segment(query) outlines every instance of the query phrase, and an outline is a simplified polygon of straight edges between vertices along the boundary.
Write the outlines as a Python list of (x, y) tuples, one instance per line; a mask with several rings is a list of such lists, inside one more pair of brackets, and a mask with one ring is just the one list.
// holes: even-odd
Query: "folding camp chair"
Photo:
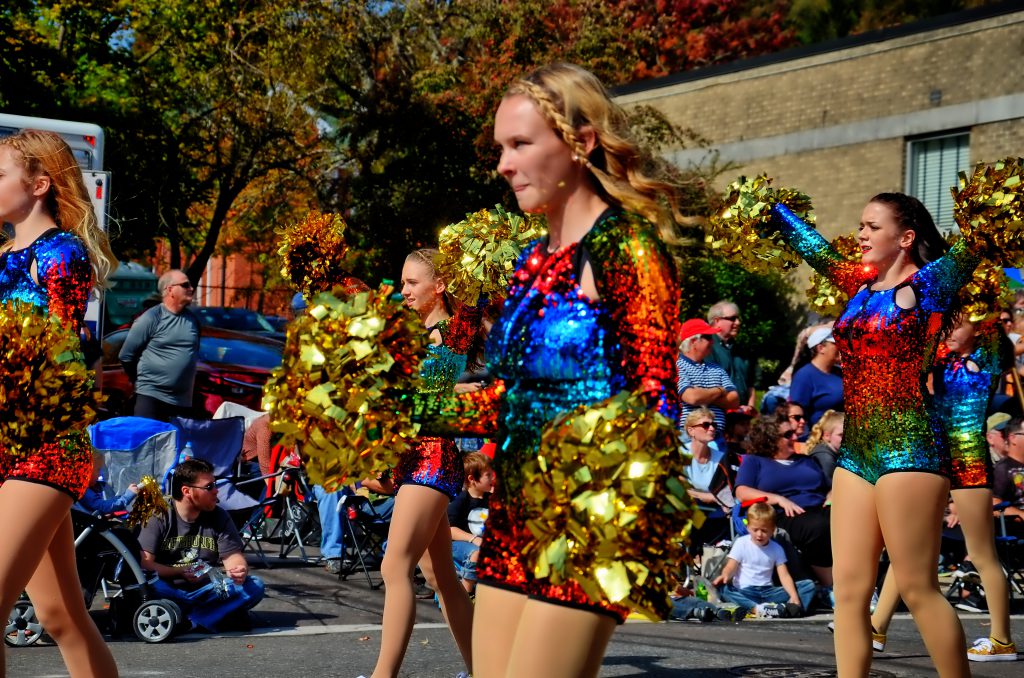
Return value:
[(376, 510), (373, 503), (366, 498), (355, 494), (346, 488), (340, 495), (337, 509), (343, 532), (343, 562), (350, 564), (339, 571), (339, 579), (345, 580), (358, 569), (362, 571), (371, 589), (378, 589), (384, 584), (383, 580), (374, 583), (370, 573), (371, 567), (380, 563), (390, 524)]
[(297, 549), (303, 561), (309, 562), (315, 559), (306, 553), (305, 547), (307, 543), (319, 543), (317, 514), (312, 491), (298, 457), (291, 448), (279, 445), (272, 448), (270, 462), (273, 473), (259, 477), (266, 483), (261, 511), (262, 521), (256, 521), (243, 527), (243, 540), (247, 545), (251, 544), (262, 555), (263, 549), (257, 538), (261, 527), (270, 529), (258, 536), (263, 540), (279, 542), (278, 557), (285, 558)]
[(178, 429), (171, 424), (141, 417), (119, 417), (99, 422), (88, 428), (93, 446), (103, 454), (107, 471), (105, 478), (110, 496), (115, 496), (125, 492), (130, 484), (139, 482), (143, 476), (149, 475), (159, 480), (174, 466), (178, 455), (179, 441)]
[[(241, 530), (247, 530), (250, 534), (259, 529), (259, 525), (264, 519), (264, 507), (273, 503), (274, 498), (260, 498), (267, 477), (242, 478), (238, 476), (239, 461), (245, 430), (245, 420), (242, 416), (208, 420), (201, 420), (175, 417), (169, 422), (179, 430), (179, 444), (190, 444), (194, 458), (204, 459), (213, 466), (218, 490), (218, 505), (230, 512), (244, 513), (245, 518), (240, 521)], [(263, 564), (268, 565), (265, 555), (257, 542), (257, 554)]]

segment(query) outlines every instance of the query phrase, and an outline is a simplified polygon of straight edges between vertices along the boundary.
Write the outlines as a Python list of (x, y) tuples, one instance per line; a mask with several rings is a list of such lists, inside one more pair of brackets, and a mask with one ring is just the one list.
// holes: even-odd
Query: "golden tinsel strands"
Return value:
[(990, 165), (979, 163), (970, 175), (965, 172), (959, 173), (958, 186), (951, 189), (954, 202), (954, 216), (962, 234), (972, 251), (991, 262), (1004, 266), (1018, 267), (1024, 260), (1024, 195), (1022, 191), (1022, 175), (1024, 171), (1024, 158), (1010, 157)]
[(340, 215), (311, 211), (299, 222), (280, 231), (281, 243), (278, 253), (283, 262), (282, 275), (307, 297), (342, 283), (349, 275), (351, 261), (349, 261), (350, 249), (345, 240), (346, 223)]
[(752, 271), (762, 272), (790, 270), (798, 266), (801, 260), (798, 254), (786, 244), (779, 229), (772, 223), (772, 206), (781, 202), (808, 224), (814, 224), (811, 201), (807, 195), (789, 188), (771, 189), (769, 177), (762, 175), (751, 179), (741, 178), (729, 186), (724, 212), (709, 218), (705, 240), (706, 246), (713, 252), (729, 260), (737, 262)]
[(167, 514), (169, 507), (157, 481), (153, 476), (146, 475), (139, 481), (138, 492), (125, 523), (130, 527), (145, 526), (151, 518)]
[(704, 515), (694, 508), (682, 482), (684, 462), (674, 424), (649, 406), (645, 397), (623, 392), (598, 404), (578, 407), (545, 427), (538, 456), (523, 467), (525, 516), (533, 539), (524, 550), (524, 558), (536, 577), (559, 584), (569, 580), (577, 582), (591, 598), (627, 607), (653, 619), (663, 619), (668, 614), (671, 571), (684, 557), (691, 527), (702, 524)]
[(400, 400), (413, 391), (425, 350), (426, 331), (417, 315), (390, 298), (394, 288), (384, 284), (377, 292), (361, 292), (343, 300), (333, 293), (322, 293), (313, 298), (306, 313), (288, 325), (282, 365), (274, 370), (264, 389), (264, 408), (269, 410), (272, 430), (285, 434), (285, 444), (297, 443), (311, 480), (331, 492), (346, 481), (375, 476), (393, 467), (416, 433), (408, 405)]
[(16, 301), (0, 302), (0, 449), (11, 455), (22, 456), (73, 431), (83, 431), (95, 419), (102, 397), (93, 390), (94, 375), (84, 364), (77, 333), (63, 326), (59, 320), (33, 305)]
[(465, 219), (444, 228), (439, 235), (440, 260), (437, 266), (440, 277), (448, 282), (447, 291), (464, 303), (474, 306), (482, 294), (493, 298), (505, 295), (514, 271), (514, 267), (522, 251), (530, 242), (543, 235), (546, 229), (541, 218), (531, 215), (523, 216), (506, 212), (500, 204), (493, 209), (486, 209), (467, 215)]
[[(819, 273), (813, 272), (810, 278), (810, 285), (806, 292), (810, 308), (823, 317), (839, 317), (848, 302), (848, 297), (844, 292)], [(841, 235), (832, 240), (831, 244), (843, 259), (850, 261), (860, 261), (862, 253), (856, 237), (852, 235)]]

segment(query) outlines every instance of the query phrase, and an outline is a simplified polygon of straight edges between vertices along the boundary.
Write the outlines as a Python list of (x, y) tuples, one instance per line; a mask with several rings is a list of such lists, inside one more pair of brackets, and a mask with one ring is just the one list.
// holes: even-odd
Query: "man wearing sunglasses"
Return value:
[[(176, 467), (172, 480), (172, 499), (168, 511), (149, 520), (142, 528), (138, 538), (141, 549), (141, 564), (144, 569), (155, 572), (160, 578), (154, 585), (157, 595), (176, 601), (194, 626), (216, 632), (229, 626), (245, 628), (249, 627), (247, 612), (264, 597), (264, 584), (259, 578), (250, 576), (239, 533), (227, 511), (217, 505), (218, 491), (212, 466), (203, 459), (192, 458), (183, 461)], [(204, 564), (214, 566), (219, 562), (223, 562), (223, 572), (227, 579), (220, 590), (210, 583), (219, 577), (219, 570), (211, 573), (201, 573)]]
[(993, 466), (993, 486), (994, 502), (1006, 501), (1012, 505), (1004, 510), (1007, 530), (1016, 537), (1024, 537), (1024, 419), (1015, 418), (1006, 423), (1003, 433), (1006, 443), (1006, 456)]
[(740, 309), (733, 301), (723, 300), (714, 304), (709, 310), (707, 316), (708, 323), (715, 328), (716, 332), (708, 360), (721, 366), (726, 372), (737, 390), (740, 406), (755, 407), (756, 360), (752, 359), (736, 345), (736, 339), (741, 328), (742, 321)]
[(198, 357), (200, 326), (196, 317), (189, 307), (193, 300), (194, 288), (184, 272), (174, 269), (162, 275), (157, 284), (162, 301), (136, 318), (120, 351), (119, 358), (128, 377), (134, 383), (135, 393), (134, 415), (166, 421), (175, 416), (191, 416), (193, 387)]

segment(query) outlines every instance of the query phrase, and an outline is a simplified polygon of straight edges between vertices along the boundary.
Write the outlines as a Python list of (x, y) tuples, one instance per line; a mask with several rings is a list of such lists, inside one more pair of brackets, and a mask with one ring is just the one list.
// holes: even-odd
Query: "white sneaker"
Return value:
[(1017, 661), (1017, 651), (1014, 643), (1003, 644), (990, 637), (983, 637), (976, 640), (972, 646), (967, 651), (968, 660), (979, 662), (1008, 661)]

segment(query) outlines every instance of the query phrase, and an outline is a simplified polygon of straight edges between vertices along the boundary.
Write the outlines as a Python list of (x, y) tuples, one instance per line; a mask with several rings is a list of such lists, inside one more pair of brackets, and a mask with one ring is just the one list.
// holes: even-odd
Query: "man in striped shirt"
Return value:
[(718, 334), (717, 330), (702, 319), (696, 318), (683, 322), (679, 337), (681, 355), (677, 361), (678, 375), (678, 392), (682, 402), (679, 426), (681, 430), (688, 413), (699, 406), (707, 406), (714, 414), (716, 429), (716, 442), (720, 451), (725, 449), (724, 433), (726, 409), (739, 407), (739, 395), (735, 386), (722, 366), (705, 361), (712, 351), (714, 337)]

